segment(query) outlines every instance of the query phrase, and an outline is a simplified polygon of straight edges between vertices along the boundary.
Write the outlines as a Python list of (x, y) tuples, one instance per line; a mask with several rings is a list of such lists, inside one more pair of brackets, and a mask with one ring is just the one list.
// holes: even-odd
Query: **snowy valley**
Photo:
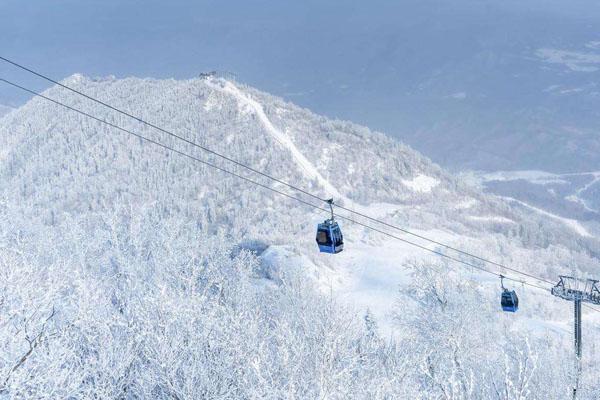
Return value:
[(600, 236), (600, 172), (596, 171), (589, 172), (558, 174), (539, 171), (498, 171), (496, 172), (469, 172), (461, 174), (462, 178), (477, 187), (505, 198), (533, 211), (550, 217), (572, 227), (575, 231), (584, 236)]
[[(327, 213), (265, 190), (35, 97), (0, 120), (0, 395), (9, 398), (166, 398), (489, 399), (562, 399), (570, 393), (572, 363), (572, 305), (517, 281), (525, 277), (380, 224), (377, 228), (424, 247), (518, 279), (505, 283), (519, 292), (521, 310), (509, 315), (499, 310), (500, 279), (341, 219), (346, 249), (338, 255), (319, 254), (314, 239), (316, 224), (327, 217)], [(597, 278), (600, 253), (597, 194), (600, 175), (452, 175), (409, 147), (385, 135), (347, 121), (331, 120), (248, 86), (218, 78), (182, 80), (91, 78), (74, 74), (63, 83), (208, 148), (345, 207), (474, 254), (554, 282), (563, 273)], [(309, 202), (315, 200), (226, 161), (56, 86), (43, 94), (105, 120)], [(600, 312), (584, 310), (584, 356), (580, 398), (600, 398), (600, 377), (593, 369), (600, 330)], [(547, 194), (531, 205), (513, 193), (522, 180), (551, 189), (573, 203), (549, 216)], [(376, 223), (339, 209), (335, 212), (376, 227)], [(499, 195), (484, 193), (479, 186)]]

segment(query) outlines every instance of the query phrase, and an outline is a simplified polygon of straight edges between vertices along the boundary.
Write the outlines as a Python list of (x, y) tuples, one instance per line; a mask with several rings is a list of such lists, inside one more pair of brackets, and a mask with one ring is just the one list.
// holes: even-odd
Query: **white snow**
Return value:
[(208, 80), (207, 84), (214, 89), (224, 92), (234, 97), (242, 107), (244, 113), (250, 111), (257, 116), (267, 132), (279, 143), (290, 152), (293, 158), (303, 171), (308, 179), (317, 180), (322, 187), (328, 192), (328, 195), (338, 199), (343, 197), (335, 187), (323, 177), (307, 158), (300, 152), (288, 135), (275, 127), (271, 122), (264, 111), (262, 105), (257, 101), (253, 99), (229, 81), (220, 81), (221, 85), (215, 84), (214, 81)]
[(204, 110), (208, 112), (212, 111), (214, 109), (221, 109), (222, 106), (220, 102), (216, 99), (213, 96), (209, 95), (203, 107)]
[(591, 41), (587, 43), (586, 42), (585, 47), (592, 49), (600, 49), (600, 41)]
[(450, 97), (459, 100), (464, 100), (467, 96), (468, 95), (464, 92), (458, 92), (450, 95)]
[(528, 181), (535, 184), (548, 184), (552, 183), (557, 184), (568, 184), (568, 181), (564, 180), (560, 175), (543, 171), (535, 170), (518, 170), (516, 171), (497, 171), (489, 173), (474, 173), (478, 176), (480, 180), (487, 181), (505, 181), (518, 180), (520, 179)]
[(559, 64), (563, 65), (575, 72), (594, 72), (599, 70), (600, 60), (600, 54), (564, 50), (548, 48), (542, 48), (535, 52), (536, 56), (540, 58), (546, 63)]
[(408, 272), (403, 266), (407, 260), (413, 258), (428, 257), (428, 254), (414, 254), (419, 252), (413, 247), (398, 241), (386, 241), (380, 246), (373, 246), (360, 241), (353, 241), (343, 252), (336, 256), (341, 267), (338, 279), (331, 281), (329, 285), (322, 283), (322, 291), (332, 290), (346, 303), (363, 312), (368, 309), (375, 315), (383, 332), (390, 334), (394, 329), (391, 315), (394, 305), (394, 299), (397, 295), (399, 288), (408, 284), (411, 280)]
[[(346, 235), (346, 243), (344, 251), (333, 258), (328, 254), (320, 254), (316, 257), (330, 263), (332, 260), (335, 267), (331, 270), (316, 267), (314, 263), (304, 259), (301, 268), (315, 277), (321, 291), (326, 294), (330, 293), (360, 313), (370, 310), (377, 319), (379, 327), (384, 335), (392, 337), (398, 328), (394, 322), (392, 313), (401, 288), (408, 286), (411, 281), (410, 270), (405, 267), (408, 262), (423, 260), (438, 260), (439, 256), (395, 239), (382, 237), (375, 241), (371, 240), (368, 233), (356, 226), (345, 224), (343, 228)], [(451, 244), (460, 237), (454, 233), (437, 230), (410, 230), (414, 233), (438, 241)], [(268, 254), (269, 261), (300, 260), (297, 256), (291, 254), (282, 246), (270, 246), (274, 252)], [(399, 234), (408, 240), (433, 249), (435, 245), (411, 236)], [(375, 216), (383, 210), (390, 211), (384, 205), (379, 204), (375, 207), (371, 206), (364, 210)], [(468, 275), (472, 274), (472, 270), (456, 264), (456, 273)], [(288, 262), (279, 264), (285, 269), (294, 264)]]
[(552, 218), (561, 222), (573, 230), (581, 236), (588, 237), (594, 237), (587, 230), (579, 221), (567, 218), (565, 218), (541, 209), (528, 204), (522, 201), (509, 197), (504, 197), (504, 198), (515, 202), (520, 204), (541, 214)]
[(593, 172), (589, 174), (593, 176), (593, 179), (581, 188), (577, 190), (576, 195), (579, 195), (586, 191), (592, 186), (596, 184), (596, 183), (600, 181), (600, 172)]
[(454, 207), (455, 209), (460, 210), (467, 209), (471, 208), (475, 206), (479, 203), (478, 201), (472, 198), (469, 198), (461, 202), (456, 203)]
[[(304, 299), (309, 300), (307, 296), (313, 296), (307, 292), (305, 297), (282, 297), (283, 300), (295, 300), (284, 307), (285, 301), (270, 304), (263, 301), (265, 297), (253, 295), (254, 292), (244, 292), (245, 286), (231, 286), (233, 290), (222, 290), (223, 295), (228, 296), (223, 304), (233, 304), (232, 312), (222, 323), (212, 318), (210, 313), (198, 313), (198, 306), (204, 304), (204, 295), (190, 296), (193, 291), (179, 291), (179, 288), (188, 287), (191, 281), (187, 266), (195, 266), (195, 258), (206, 251), (210, 255), (208, 244), (194, 247), (204, 239), (205, 233), (194, 227), (195, 215), (190, 223), (189, 210), (198, 210), (198, 221), (204, 225), (214, 224), (215, 219), (209, 219), (214, 214), (219, 218), (216, 221), (224, 230), (247, 230), (248, 232), (239, 235), (252, 239), (259, 238), (261, 245), (269, 246), (271, 243), (286, 243), (285, 245), (270, 245), (261, 255), (261, 266), (271, 279), (276, 280), (279, 275), (283, 280), (287, 276), (278, 272), (298, 271), (300, 278), (313, 278), (320, 289), (327, 294), (332, 293), (335, 300), (341, 299), (355, 307), (357, 313), (364, 313), (367, 307), (375, 316), (382, 333), (408, 332), (409, 324), (394, 326), (391, 311), (404, 312), (406, 304), (399, 305), (397, 300), (400, 296), (411, 297), (405, 290), (413, 281), (408, 263), (413, 260), (420, 263), (422, 271), (434, 265), (440, 256), (342, 221), (347, 247), (340, 255), (319, 254), (314, 243), (314, 224), (322, 220), (322, 215), (316, 216), (311, 220), (307, 210), (297, 219), (296, 214), (286, 213), (290, 209), (279, 207), (270, 192), (254, 199), (250, 195), (254, 195), (253, 189), (240, 188), (238, 185), (221, 185), (221, 175), (213, 176), (212, 171), (202, 172), (202, 175), (191, 169), (174, 169), (172, 176), (176, 185), (165, 184), (164, 176), (148, 175), (148, 181), (136, 181), (130, 177), (140, 176), (136, 167), (149, 158), (152, 165), (161, 165), (166, 159), (162, 153), (143, 152), (142, 149), (132, 145), (130, 148), (122, 147), (127, 150), (114, 155), (115, 164), (122, 168), (116, 171), (120, 174), (114, 177), (112, 173), (112, 162), (108, 161), (95, 172), (93, 160), (101, 163), (105, 161), (102, 157), (95, 157), (89, 150), (72, 154), (71, 148), (83, 148), (83, 145), (89, 145), (90, 140), (84, 135), (79, 142), (64, 142), (61, 135), (47, 135), (48, 139), (35, 142), (37, 147), (29, 146), (22, 148), (21, 152), (33, 148), (32, 154), (26, 152), (23, 155), (23, 173), (14, 179), (15, 185), (5, 185), (8, 193), (16, 192), (19, 195), (13, 198), (22, 200), (13, 202), (16, 209), (26, 196), (44, 199), (46, 193), (52, 193), (48, 204), (67, 211), (72, 199), (86, 201), (85, 195), (91, 192), (95, 196), (90, 200), (103, 199), (104, 193), (112, 194), (106, 201), (107, 207), (115, 206), (121, 198), (120, 188), (130, 188), (132, 193), (149, 194), (141, 200), (143, 207), (156, 208), (153, 204), (173, 204), (161, 201), (163, 199), (175, 201), (177, 207), (172, 207), (172, 216), (164, 217), (164, 212), (151, 213), (139, 212), (139, 214), (131, 213), (132, 222), (123, 221), (125, 218), (109, 218), (117, 215), (129, 216), (129, 208), (137, 213), (140, 207), (127, 207), (138, 202), (125, 203), (121, 214), (120, 208), (110, 208), (107, 212), (98, 212), (97, 216), (105, 218), (110, 224), (101, 224), (96, 230), (88, 231), (87, 223), (94, 214), (88, 211), (86, 206), (77, 219), (71, 220), (70, 217), (59, 221), (59, 225), (46, 227), (39, 231), (38, 237), (52, 232), (52, 239), (65, 237), (63, 234), (70, 233), (64, 240), (66, 247), (53, 251), (48, 256), (55, 259), (56, 271), (66, 271), (61, 275), (55, 276), (58, 290), (62, 292), (63, 283), (69, 288), (69, 271), (80, 271), (83, 277), (89, 279), (90, 286), (81, 285), (81, 293), (98, 296), (86, 301), (90, 304), (89, 310), (95, 310), (99, 302), (102, 312), (114, 309), (110, 296), (106, 296), (104, 290), (112, 288), (108, 285), (99, 287), (97, 294), (86, 288), (94, 288), (99, 277), (104, 278), (104, 273), (111, 274), (115, 272), (107, 269), (104, 262), (90, 263), (97, 264), (97, 273), (86, 276), (88, 269), (96, 267), (81, 268), (80, 257), (70, 257), (74, 254), (77, 256), (81, 238), (89, 238), (88, 242), (103, 249), (107, 240), (115, 237), (119, 241), (107, 251), (108, 256), (116, 256), (120, 265), (115, 267), (115, 271), (122, 270), (134, 277), (139, 276), (141, 283), (146, 283), (147, 271), (157, 272), (150, 283), (157, 285), (156, 297), (145, 297), (149, 291), (141, 290), (127, 283), (114, 292), (128, 300), (130, 295), (139, 295), (142, 301), (135, 301), (133, 304), (155, 307), (140, 308), (146, 312), (140, 314), (139, 322), (147, 325), (141, 327), (149, 327), (152, 335), (163, 331), (165, 321), (173, 323), (172, 335), (160, 336), (147, 347), (141, 347), (152, 351), (158, 347), (153, 344), (163, 345), (161, 353), (164, 357), (171, 355), (177, 347), (171, 347), (171, 343), (176, 345), (185, 341), (183, 339), (191, 337), (209, 338), (212, 332), (231, 334), (232, 341), (218, 341), (225, 348), (232, 351), (232, 360), (240, 360), (243, 367), (249, 365), (244, 358), (249, 354), (245, 351), (248, 346), (253, 349), (272, 348), (261, 344), (272, 344), (272, 341), (252, 342), (239, 334), (247, 330), (246, 316), (265, 315), (267, 318), (258, 320), (256, 324), (247, 329), (266, 334), (265, 337), (272, 333), (268, 330), (272, 326), (284, 327), (288, 321), (292, 327), (296, 317), (298, 320), (309, 321), (304, 327), (318, 326), (321, 321), (310, 317), (313, 314), (303, 314), (308, 309), (315, 308), (312, 301), (304, 303)], [(576, 257), (583, 258), (575, 244), (557, 243), (556, 249), (522, 247), (520, 237), (507, 237), (497, 232), (487, 232), (483, 223), (476, 230), (468, 230), (459, 224), (464, 221), (465, 214), (476, 211), (452, 212), (452, 210), (476, 207), (479, 215), (472, 217), (475, 221), (511, 221), (496, 214), (498, 208), (488, 205), (486, 197), (478, 194), (471, 199), (468, 193), (453, 191), (454, 187), (447, 185), (442, 172), (436, 172), (436, 168), (425, 166), (421, 163), (410, 164), (421, 159), (410, 153), (404, 154), (404, 160), (416, 171), (413, 178), (402, 181), (409, 191), (428, 193), (437, 187), (436, 191), (446, 191), (453, 195), (438, 201), (437, 196), (423, 196), (413, 203), (410, 198), (403, 204), (393, 204), (393, 200), (390, 203), (380, 202), (376, 191), (379, 186), (372, 186), (366, 198), (372, 201), (369, 205), (347, 204), (347, 207), (379, 219), (390, 218), (391, 214), (401, 218), (390, 222), (404, 228), (402, 221), (409, 220), (401, 217), (408, 215), (409, 210), (421, 218), (410, 219), (413, 227), (421, 227), (422, 230), (405, 227), (415, 233), (532, 273), (549, 265), (566, 265)], [(515, 326), (526, 328), (519, 329), (521, 338), (526, 335), (523, 332), (533, 327), (539, 330), (536, 338), (547, 336), (547, 331), (554, 331), (561, 328), (553, 314), (546, 326), (544, 321), (549, 313), (561, 310), (556, 307), (568, 307), (567, 302), (552, 300), (546, 290), (535, 290), (521, 287), (513, 282), (509, 284), (518, 289), (523, 307), (517, 315), (505, 315), (498, 310), (499, 281), (496, 275), (477, 272), (477, 270), (454, 262), (449, 262), (447, 273), (444, 273), (440, 281), (444, 284), (448, 276), (469, 284), (469, 295), (472, 288), (482, 292), (472, 299), (477, 299), (475, 309), (484, 311), (492, 306), (495, 312), (484, 314), (492, 317), (477, 318), (477, 323), (467, 325), (476, 331), (468, 331), (466, 337), (477, 336), (480, 332), (505, 332)], [(261, 105), (241, 88), (225, 85), (217, 88), (225, 94), (213, 92), (204, 104), (198, 103), (200, 111), (223, 106), (223, 119), (238, 112), (252, 117), (233, 121), (240, 124), (239, 130), (233, 130), (230, 134), (219, 134), (214, 138), (219, 141), (224, 140), (227, 143), (239, 143), (234, 139), (247, 131), (249, 121), (257, 121), (259, 129), (253, 130), (272, 136), (277, 143), (271, 143), (269, 139), (267, 151), (283, 153), (276, 160), (286, 160), (267, 172), (276, 173), (289, 168), (300, 168), (306, 175), (335, 190), (318, 172), (327, 170), (320, 164), (313, 165), (299, 151), (303, 147), (293, 142), (294, 130), (277, 129), (266, 115)], [(188, 99), (180, 99), (178, 104), (173, 102), (178, 99), (170, 99), (171, 90), (141, 92), (140, 100), (160, 99), (166, 107), (173, 107), (172, 112), (165, 112), (164, 120), (158, 124), (185, 124), (192, 115), (177, 111), (188, 103)], [(439, 329), (424, 330), (421, 336), (417, 336), (406, 348), (401, 348), (400, 361), (404, 350), (412, 351), (413, 347), (436, 352), (441, 351), (439, 347), (428, 347), (427, 335), (438, 335), (436, 340), (456, 337), (461, 340), (464, 332), (449, 331), (450, 336), (439, 336)], [(239, 265), (231, 265), (231, 252), (225, 248), (222, 259), (207, 263), (211, 274), (213, 270), (217, 285), (223, 277), (236, 272)], [(92, 328), (121, 326), (123, 319), (115, 312), (115, 320), (103, 318), (103, 313), (89, 312), (87, 308), (81, 309), (81, 321), (86, 324), (93, 322)], [(33, 122), (42, 116), (40, 124), (55, 120), (53, 113), (46, 110), (25, 110), (23, 115)], [(80, 132), (81, 119), (61, 115), (61, 130), (66, 132)], [(336, 149), (340, 144), (327, 142), (319, 143), (319, 147), (332, 153), (339, 151), (358, 152), (369, 149), (360, 146), (344, 146), (344, 148)], [(440, 246), (394, 231), (390, 227), (380, 227), (383, 230), (434, 250)], [(102, 139), (100, 149), (111, 151), (117, 147), (114, 141), (116, 136), (98, 135), (94, 139)], [(54, 248), (56, 240), (36, 240), (22, 250)], [(257, 364), (257, 369), (273, 363), (274, 367), (281, 367), (270, 358), (270, 352), (257, 351), (248, 356), (261, 357), (263, 364)], [(262, 149), (253, 153), (252, 165), (266, 164), (265, 151)], [(278, 330), (283, 343), (290, 337), (290, 333), (298, 333), (301, 339), (302, 329)], [(363, 164), (349, 164), (348, 169), (352, 169), (356, 175), (378, 168), (365, 168)], [(233, 158), (248, 150), (247, 146), (231, 146), (228, 152)], [(283, 354), (289, 348), (302, 350), (304, 342), (289, 340), (291, 346), (282, 348), (277, 354)], [(436, 310), (422, 306), (419, 310), (425, 319), (436, 316)], [(279, 287), (265, 278), (256, 284), (272, 287), (274, 290), (286, 290), (283, 284)], [(148, 268), (148, 260), (142, 258), (146, 254), (146, 249), (155, 249), (152, 263), (156, 267)], [(324, 338), (333, 336), (324, 334), (306, 336), (311, 343), (320, 343)], [(23, 273), (15, 274), (19, 281), (27, 277), (28, 265), (26, 262), (18, 271)], [(89, 168), (80, 170), (74, 167), (72, 171), (61, 167), (63, 163), (82, 166), (89, 165)], [(89, 180), (89, 186), (83, 186), (83, 175), (92, 172), (98, 175)], [(201, 180), (196, 191), (178, 193), (173, 191), (188, 188)], [(5, 285), (20, 294), (29, 292), (19, 285)], [(241, 265), (240, 271), (254, 271), (255, 263)], [(14, 187), (32, 187), (33, 194), (13, 190)], [(218, 299), (214, 303), (219, 314), (227, 309)], [(317, 354), (319, 347), (303, 347), (308, 350), (303, 355)], [(458, 297), (462, 311), (462, 305), (474, 305), (464, 301), (462, 288)], [(190, 345), (190, 349), (201, 351), (204, 355), (205, 347), (200, 339), (197, 349)], [(486, 344), (480, 346), (484, 354), (491, 347), (496, 353), (495, 342), (493, 347)], [(333, 330), (333, 333), (345, 333), (340, 330), (349, 325), (331, 325), (340, 332)], [(40, 132), (51, 131), (51, 124), (41, 125)], [(306, 118), (303, 113), (295, 116), (293, 111), (286, 124), (293, 118)], [(84, 126), (90, 133), (100, 132), (94, 126)], [(239, 321), (239, 326), (234, 326), (235, 329), (222, 329), (231, 326), (230, 321)], [(264, 231), (253, 230), (254, 226), (262, 224), (267, 234), (262, 233)], [(27, 218), (18, 222), (28, 227), (32, 218)], [(187, 204), (188, 195), (195, 195), (196, 201)], [(45, 274), (39, 274), (39, 283), (47, 282)], [(410, 365), (410, 374), (417, 370), (420, 364)], [(520, 223), (523, 213), (514, 214), (514, 219)], [(73, 197), (69, 191), (81, 186), (81, 192), (76, 192)], [(454, 296), (454, 283), (448, 287), (450, 296)], [(231, 202), (232, 194), (239, 195), (240, 201)], [(259, 213), (259, 208), (268, 208), (274, 212)], [(41, 164), (36, 154), (47, 154)], [(115, 185), (115, 190), (108, 190), (105, 182)], [(374, 149), (384, 151), (389, 147), (384, 144)], [(201, 272), (205, 268), (190, 268), (190, 272)], [(111, 336), (109, 345), (121, 343)], [(56, 363), (60, 371), (64, 370), (64, 362)], [(398, 174), (393, 174), (394, 183), (400, 183)], [(221, 206), (224, 199), (231, 208), (227, 209)], [(232, 275), (232, 282), (239, 282), (238, 275)], [(98, 349), (105, 345), (105, 341), (98, 340)], [(279, 314), (289, 319), (271, 319)], [(190, 331), (183, 331), (179, 338), (179, 331), (189, 326)], [(277, 218), (267, 218), (278, 210)], [(398, 155), (391, 152), (385, 154), (390, 158)], [(22, 346), (13, 346), (19, 354)], [(68, 136), (71, 141), (79, 137), (75, 135)], [(252, 283), (259, 281), (252, 273)], [(168, 313), (162, 314), (154, 310), (166, 310)], [(181, 365), (194, 365), (185, 360)], [(189, 322), (198, 317), (198, 324)], [(106, 362), (105, 365), (118, 365), (114, 362)], [(500, 362), (499, 372), (503, 371), (503, 363)], [(304, 371), (303, 364), (294, 364)], [(216, 118), (220, 114), (215, 111), (212, 116)], [(551, 228), (564, 229), (557, 224)], [(8, 231), (12, 224), (4, 224)], [(62, 346), (68, 350), (76, 346)], [(354, 396), (355, 398), (369, 398), (368, 396)], [(0, 216), (4, 216), (3, 209), (0, 207)], [(127, 241), (120, 242), (121, 234)], [(161, 308), (163, 303), (172, 308)], [(98, 319), (87, 319), (90, 314)], [(265, 311), (259, 306), (271, 307)], [(193, 368), (189, 376), (195, 377)], [(450, 231), (454, 227), (460, 228), (454, 232)], [(73, 157), (65, 161), (65, 155)], [(4, 244), (4, 232), (0, 236)], [(495, 266), (487, 266), (497, 272)], [(408, 357), (419, 361), (420, 357)], [(488, 363), (489, 357), (481, 358)], [(459, 219), (454, 219), (457, 214), (461, 214)], [(89, 332), (96, 333), (95, 329), (89, 329)], [(123, 357), (114, 357), (117, 362)], [(484, 364), (475, 364), (475, 369)], [(534, 214), (532, 219), (540, 220)], [(71, 269), (64, 269), (64, 263)], [(546, 271), (546, 277), (553, 271)], [(388, 354), (376, 351), (374, 354)], [(105, 304), (96, 299), (106, 300)], [(156, 186), (165, 190), (155, 190)], [(181, 280), (171, 280), (171, 276)], [(444, 324), (436, 325), (444, 329)], [(149, 374), (153, 378), (160, 375)], [(39, 183), (35, 185), (28, 184), (30, 182)], [(315, 124), (321, 124), (317, 118)], [(557, 347), (557, 353), (563, 349)], [(553, 365), (546, 361), (544, 365)], [(505, 204), (509, 211), (510, 204)], [(128, 240), (131, 236), (131, 247)], [(159, 315), (161, 318), (151, 319)], [(175, 365), (175, 361), (167, 365)], [(163, 371), (164, 367), (155, 371)], [(164, 98), (158, 94), (164, 93)], [(353, 398), (353, 396), (345, 396), (346, 398)], [(407, 399), (415, 396), (405, 396)], [(127, 347), (113, 347), (118, 349)], [(61, 173), (55, 176), (56, 171)], [(172, 360), (179, 361), (177, 357)]]
[(588, 211), (595, 212), (599, 212), (599, 211), (589, 206), (585, 199), (581, 198), (581, 195), (587, 191), (591, 187), (595, 185), (600, 182), (600, 172), (593, 172), (588, 174), (594, 177), (582, 187), (577, 190), (574, 194), (565, 197), (566, 200), (574, 202), (579, 204), (583, 207)]
[(299, 268), (303, 274), (313, 279), (317, 282), (325, 283), (331, 281), (331, 275), (326, 274), (333, 271), (321, 271), (306, 255), (297, 253), (291, 246), (283, 245), (271, 245), (260, 255), (261, 263), (269, 279), (276, 280), (281, 279), (280, 268)]
[(474, 221), (490, 222), (497, 223), (514, 223), (516, 222), (512, 220), (504, 217), (498, 216), (470, 216), (466, 217)]
[(426, 193), (431, 192), (431, 190), (439, 184), (438, 180), (432, 177), (420, 174), (410, 180), (402, 180), (403, 184), (413, 190), (413, 191)]

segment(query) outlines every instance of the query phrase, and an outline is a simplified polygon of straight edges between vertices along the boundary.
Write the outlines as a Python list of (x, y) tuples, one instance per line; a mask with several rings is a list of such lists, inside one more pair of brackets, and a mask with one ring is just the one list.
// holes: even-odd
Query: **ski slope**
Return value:
[(304, 173), (307, 178), (311, 180), (315, 180), (322, 186), (329, 196), (338, 199), (343, 197), (341, 193), (326, 179), (325, 179), (317, 169), (299, 150), (288, 135), (275, 127), (267, 116), (261, 104), (242, 91), (230, 81), (221, 81), (207, 80), (207, 84), (212, 88), (228, 94), (236, 99), (241, 106), (240, 109), (245, 110), (249, 109), (252, 114), (258, 117), (266, 132), (271, 135), (274, 139), (290, 153), (296, 163)]
[[(15, 139), (0, 167), (0, 189), (5, 203), (0, 203), (0, 216), (12, 222), (1, 225), (0, 241), (12, 240), (10, 247), (20, 246), (20, 234), (30, 241), (17, 251), (34, 254), (18, 271), (39, 270), (35, 282), (55, 286), (57, 299), (82, 282), (81, 293), (92, 295), (89, 308), (71, 318), (85, 328), (123, 327), (145, 307), (151, 307), (137, 321), (164, 333), (161, 309), (170, 305), (180, 326), (157, 342), (168, 344), (156, 360), (166, 359), (182, 343), (197, 340), (198, 348), (185, 347), (206, 354), (205, 339), (222, 332), (243, 343), (225, 342), (227, 350), (272, 348), (273, 342), (255, 345), (241, 333), (262, 334), (284, 345), (295, 333), (297, 341), (274, 352), (234, 353), (234, 362), (254, 362), (257, 355), (267, 360), (253, 371), (277, 364), (277, 357), (307, 340), (314, 344), (335, 336), (325, 347), (330, 350), (351, 325), (361, 328), (368, 309), (380, 328), (373, 334), (400, 339), (393, 342), (408, 345), (397, 360), (404, 360), (416, 347), (434, 356), (449, 341), (443, 335), (468, 341), (501, 332), (511, 346), (514, 335), (537, 342), (548, 339), (570, 350), (570, 336), (563, 335), (571, 313), (570, 305), (550, 297), (548, 283), (541, 289), (526, 288), (515, 275), (509, 286), (519, 292), (522, 307), (514, 316), (502, 313), (498, 304), (500, 290), (498, 274), (514, 275), (498, 266), (455, 252), (453, 261), (432, 252), (452, 252), (448, 248), (355, 215), (360, 221), (402, 239), (398, 240), (357, 224), (341, 221), (346, 249), (338, 255), (320, 254), (314, 241), (315, 226), (323, 216), (315, 210), (151, 146), (36, 100), (5, 118), (0, 134)], [(323, 174), (330, 173), (349, 196), (360, 192), (361, 205), (350, 202), (345, 206), (398, 227), (549, 280), (566, 270), (575, 258), (583, 274), (598, 266), (587, 240), (577, 240), (563, 220), (524, 211), (513, 202), (479, 193), (413, 151), (380, 135), (347, 123), (328, 122), (325, 126), (330, 135), (323, 135), (323, 119), (266, 94), (253, 97), (232, 83), (222, 81), (94, 80), (84, 78), (70, 83), (83, 92), (103, 93), (103, 99), (119, 108), (140, 110), (139, 116), (162, 126), (191, 126), (205, 144), (274, 176), (290, 175), (307, 187), (310, 180), (345, 200)], [(217, 308), (232, 306), (232, 319), (212, 319), (196, 307), (213, 294)], [(336, 148), (336, 154), (326, 166), (315, 167), (308, 157), (315, 148)], [(501, 352), (493, 364), (474, 359), (468, 353), (466, 359), (475, 362), (473, 372), (491, 365), (505, 372)], [(352, 323), (321, 329), (320, 323), (343, 314), (352, 316)], [(501, 348), (494, 336), (484, 346), (467, 348), (484, 352)], [(51, 89), (47, 95), (74, 103), (74, 95)], [(263, 110), (283, 109), (287, 110), (275, 124)], [(118, 121), (131, 130), (139, 130), (139, 121)], [(43, 275), (48, 264), (56, 268), (50, 283)], [(247, 328), (258, 309), (266, 318)], [(591, 323), (598, 320), (585, 310), (590, 332), (598, 332)], [(194, 286), (205, 279), (212, 283), (196, 294)], [(304, 149), (289, 132), (303, 132)], [(103, 349), (117, 338), (111, 335), (97, 344)], [(491, 269), (487, 274), (456, 259)], [(440, 322), (430, 328), (411, 329), (429, 321)], [(225, 258), (213, 260), (210, 250), (214, 247)], [(180, 341), (168, 342), (183, 330), (188, 336)], [(30, 291), (13, 284), (10, 288), (26, 296)], [(435, 297), (438, 288), (444, 296), (441, 309)], [(420, 355), (410, 370), (420, 371)], [(88, 111), (94, 114), (106, 112), (99, 106)], [(327, 303), (314, 303), (313, 296), (319, 295)], [(135, 307), (122, 315), (120, 305)], [(426, 293), (433, 282), (435, 291), (433, 298)], [(143, 338), (150, 352), (157, 346)], [(105, 313), (113, 318), (87, 319)], [(300, 348), (301, 354), (322, 354)], [(150, 280), (156, 292), (145, 290)], [(21, 347), (13, 345), (13, 354), (18, 355)], [(429, 339), (437, 337), (441, 342), (432, 345)], [(286, 297), (286, 287), (297, 297)], [(307, 309), (321, 316), (306, 316)], [(278, 333), (270, 329), (290, 327)], [(182, 368), (197, 365), (185, 361)], [(353, 161), (361, 168), (348, 168)], [(176, 318), (166, 318), (169, 327)], [(289, 362), (280, 371), (289, 372)]]
[(432, 177), (420, 174), (409, 180), (403, 180), (402, 183), (411, 189), (415, 191), (426, 193), (430, 193), (434, 187), (435, 187), (439, 184), (438, 180)]

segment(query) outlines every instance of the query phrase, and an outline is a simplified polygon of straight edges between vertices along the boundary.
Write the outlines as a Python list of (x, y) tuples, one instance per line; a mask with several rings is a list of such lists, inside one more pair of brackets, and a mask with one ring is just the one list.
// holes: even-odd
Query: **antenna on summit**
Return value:
[(228, 71), (222, 71), (213, 70), (209, 71), (204, 71), (199, 73), (199, 78), (203, 79), (218, 78), (223, 78), (223, 79), (232, 81), (236, 80), (237, 76), (235, 73)]
[(217, 75), (217, 71), (213, 70), (214, 71), (202, 72), (199, 75), (199, 77), (202, 79), (208, 79)]

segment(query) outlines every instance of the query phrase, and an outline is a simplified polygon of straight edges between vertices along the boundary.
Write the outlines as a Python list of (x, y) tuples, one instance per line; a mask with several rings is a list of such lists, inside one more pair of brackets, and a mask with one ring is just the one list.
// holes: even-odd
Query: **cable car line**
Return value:
[(184, 142), (207, 152), (234, 164), (249, 170), (264, 177), (291, 188), (297, 191), (326, 203), (326, 200), (309, 192), (263, 172), (245, 164), (224, 155), (175, 133), (169, 131), (143, 119), (135, 116), (98, 99), (63, 84), (58, 81), (15, 62), (0, 56), (0, 60), (4, 61), (37, 76), (54, 84), (99, 104), (157, 130)]
[[(46, 96), (0, 77), (0, 81), (58, 105), (72, 111), (111, 127), (158, 146), (167, 150), (201, 163), (215, 169), (293, 200), (311, 208), (323, 211), (334, 211), (309, 202), (234, 172), (176, 149), (105, 120)], [(410, 241), (343, 215), (337, 214), (339, 218), (400, 241), (423, 250), (486, 273), (542, 290), (547, 293), (548, 288), (527, 281), (523, 279), (512, 278), (488, 269), (448, 255), (440, 251), (432, 249)], [(586, 304), (584, 304), (585, 307), (596, 312), (600, 312), (600, 310)], [(535, 280), (543, 281), (545, 280), (533, 276)], [(513, 270), (519, 273), (525, 275), (527, 274), (518, 270)], [(333, 201), (327, 201), (332, 208)]]
[[(299, 198), (256, 181), (244, 176), (188, 154), (149, 138), (143, 136), (85, 112), (65, 104), (0, 77), (0, 81), (56, 104), (70, 110), (129, 134), (173, 152), (258, 186), (301, 203), (312, 208), (328, 212), (326, 208), (315, 205)], [(436, 250), (431, 249), (368, 225), (348, 217), (338, 214), (339, 218), (382, 234), (410, 245), (478, 270), (497, 276), (502, 275), (493, 271), (451, 256)], [(516, 269), (511, 268), (474, 255), (402, 229), (338, 205), (339, 208), (401, 231), (466, 255), (501, 267), (524, 276), (530, 277), (541, 282), (553, 283), (546, 280)], [(261, 175), (317, 199), (322, 200), (321, 198), (278, 179), (261, 172), (256, 171)], [(505, 276), (503, 278), (546, 291), (548, 288), (520, 279)], [(206, 150), (212, 153), (253, 171), (253, 169), (212, 151)], [(588, 309), (599, 312), (600, 310), (585, 304)], [(135, 117), (131, 117), (137, 120), (141, 120)]]
[[(12, 65), (52, 83), (128, 117), (186, 143), (248, 170), (301, 193), (323, 202), (328, 202), (328, 199), (324, 199), (314, 194), (280, 179), (247, 165), (179, 135), (165, 129), (134, 115), (68, 86), (39, 72), (33, 70), (23, 65), (4, 57), (0, 56), (0, 60), (4, 61)], [(467, 256), (502, 268), (509, 271), (549, 284), (554, 285), (552, 281), (512, 268), (500, 263), (479, 256), (418, 234), (343, 206), (335, 204), (338, 208), (377, 223), (415, 237)]]
[[(70, 106), (44, 95), (2, 78), (0, 78), (0, 81), (60, 106), (113, 128), (124, 132), (155, 145), (228, 174), (288, 198), (299, 202), (312, 208), (327, 212), (331, 210), (326, 208), (309, 202), (234, 172), (159, 142), (155, 140), (139, 134), (86, 112)], [(337, 214), (338, 218), (371, 230), (434, 254), (464, 265), (495, 276), (500, 276), (500, 274), (491, 270), (427, 247), (400, 237), (372, 226), (368, 225), (349, 217)], [(505, 279), (520, 283), (546, 291), (548, 291), (548, 288), (520, 279), (505, 276)]]

